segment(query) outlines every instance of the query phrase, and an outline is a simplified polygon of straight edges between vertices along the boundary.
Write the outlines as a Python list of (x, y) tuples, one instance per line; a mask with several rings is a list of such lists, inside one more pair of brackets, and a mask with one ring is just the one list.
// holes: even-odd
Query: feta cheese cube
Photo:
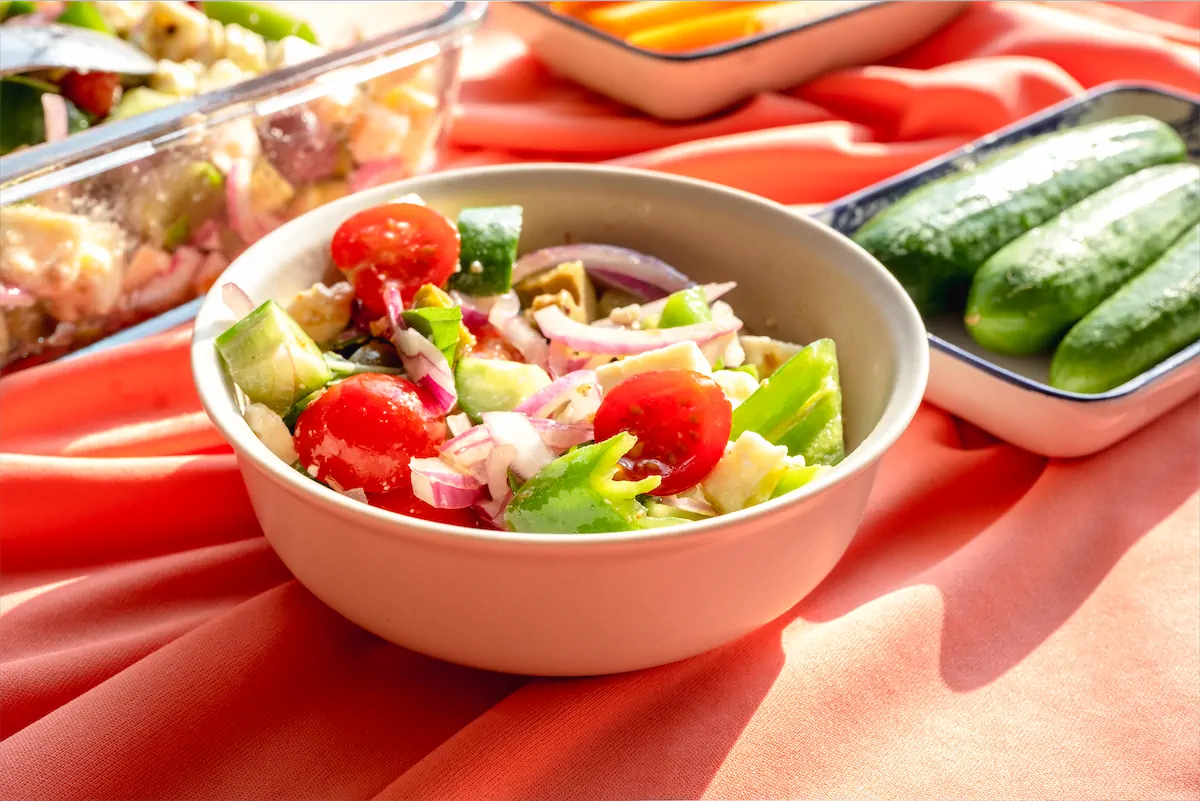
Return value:
[(741, 434), (736, 441), (727, 446), (725, 454), (710, 474), (701, 483), (701, 490), (708, 501), (722, 513), (730, 513), (768, 500), (788, 463), (787, 447), (772, 445), (760, 435), (749, 430)]
[(713, 379), (723, 391), (735, 409), (759, 388), (759, 383), (752, 376), (745, 372), (733, 370), (717, 370), (712, 375)]
[(752, 364), (758, 369), (760, 377), (764, 379), (772, 374), (789, 359), (801, 350), (802, 346), (787, 342), (773, 339), (768, 337), (744, 335), (739, 338), (741, 347), (744, 352), (744, 363)]
[(623, 381), (637, 374), (651, 371), (673, 369), (691, 370), (706, 375), (711, 375), (711, 369), (708, 361), (700, 349), (694, 342), (688, 341), (667, 346), (662, 348), (628, 357), (596, 368), (596, 373), (603, 392), (607, 392)]

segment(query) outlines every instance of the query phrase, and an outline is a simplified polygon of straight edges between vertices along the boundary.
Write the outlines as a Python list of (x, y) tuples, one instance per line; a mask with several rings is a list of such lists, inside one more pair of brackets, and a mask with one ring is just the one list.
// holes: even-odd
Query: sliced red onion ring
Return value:
[(504, 497), (481, 502), (475, 505), (474, 509), (482, 520), (498, 530), (506, 530), (504, 515), (508, 504), (513, 496), (510, 490)]
[[(708, 304), (713, 304), (721, 297), (738, 286), (735, 281), (702, 285)], [(640, 305), (640, 313), (642, 320), (651, 317), (657, 318), (661, 315), (666, 303), (666, 298)]]
[(668, 496), (658, 499), (662, 504), (688, 512), (695, 514), (706, 516), (715, 516), (719, 513), (711, 504), (701, 498), (693, 497)]
[(484, 485), (474, 477), (460, 472), (440, 459), (434, 458), (414, 458), (410, 460), (412, 488), (417, 498), (436, 508), (457, 509), (470, 507), (486, 497)]
[(369, 503), (366, 493), (362, 488), (353, 488), (348, 490), (340, 491), (341, 494), (351, 499), (365, 504)]
[[(516, 407), (514, 411), (525, 414), (532, 418), (551, 418), (568, 406), (590, 406), (594, 400), (594, 405), (589, 412), (593, 415), (601, 400), (600, 386), (596, 374), (589, 370), (578, 370), (562, 376), (529, 397)], [(577, 410), (571, 422), (590, 418), (589, 414), (579, 415)]]
[(220, 235), (220, 227), (214, 219), (207, 220), (198, 227), (190, 238), (190, 244), (195, 247), (207, 251), (214, 251), (219, 250), (221, 246)]
[(542, 332), (553, 341), (585, 353), (623, 356), (647, 352), (680, 342), (693, 341), (700, 345), (741, 329), (742, 323), (737, 319), (719, 320), (667, 329), (635, 330), (589, 326), (568, 318), (557, 306), (547, 306), (535, 312), (535, 319)]
[(230, 282), (222, 285), (222, 299), (225, 304), (239, 319), (247, 315), (255, 309), (254, 303), (245, 291), (235, 283)]
[(600, 283), (628, 291), (646, 300), (653, 300), (695, 284), (688, 277), (659, 259), (640, 252), (618, 246), (588, 243), (548, 247), (522, 256), (515, 264), (512, 279), (514, 283), (543, 270), (568, 262), (580, 261), (593, 279)]
[(0, 309), (10, 309), (27, 308), (37, 304), (37, 299), (34, 295), (18, 287), (0, 284)]
[(56, 142), (68, 136), (68, 119), (65, 99), (60, 95), (46, 92), (41, 95), (41, 103), (43, 111), (44, 135), (46, 142)]
[(452, 437), (457, 437), (470, 429), (473, 425), (467, 415), (463, 413), (457, 414), (446, 416), (446, 423)]
[(247, 244), (253, 243), (263, 235), (256, 221), (251, 196), (251, 175), (252, 167), (247, 159), (238, 159), (231, 162), (226, 178), (226, 203), (230, 227)]
[(520, 314), (520, 301), (515, 293), (511, 292), (491, 298), (488, 310), (488, 323), (497, 329), (502, 330), (506, 322)]
[(406, 327), (402, 319), (403, 303), (398, 287), (392, 284), (385, 288), (383, 297), (392, 329), (391, 339), (396, 348), (409, 379), (421, 386), (428, 392), (432, 400), (431, 410), (440, 415), (447, 414), (457, 404), (457, 394), (453, 375), (445, 356), (434, 344), (417, 332)]
[(511, 489), (508, 483), (508, 470), (517, 457), (517, 449), (511, 445), (500, 445), (491, 449), (485, 461), (485, 473), (489, 495), (493, 499), (504, 498), (510, 495)]
[(531, 418), (530, 422), (544, 442), (557, 456), (574, 446), (587, 442), (594, 437), (593, 427), (589, 424), (581, 423), (563, 423), (543, 418)]
[(515, 449), (516, 453), (510, 466), (511, 470), (522, 480), (527, 480), (556, 457), (546, 444), (526, 416), (515, 412), (485, 412), (481, 416), (494, 444), (499, 447), (510, 446)]
[(488, 323), (497, 329), (503, 337), (519, 351), (526, 362), (547, 369), (549, 358), (548, 342), (521, 316), (520, 302), (516, 294), (511, 292), (492, 298), (488, 315)]

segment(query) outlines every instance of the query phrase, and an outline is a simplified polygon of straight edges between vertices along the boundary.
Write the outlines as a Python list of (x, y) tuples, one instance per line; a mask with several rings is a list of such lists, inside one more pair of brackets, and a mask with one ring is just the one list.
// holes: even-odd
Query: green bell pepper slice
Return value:
[(236, 24), (271, 41), (277, 41), (289, 36), (296, 36), (313, 44), (318, 44), (317, 37), (308, 24), (288, 14), (265, 5), (235, 0), (206, 0), (202, 4), (202, 9), (206, 16), (224, 24)]
[(115, 32), (101, 13), (90, 0), (71, 0), (57, 19), (59, 23), (88, 29), (115, 36)]
[(462, 311), (459, 306), (447, 308), (425, 307), (407, 310), (402, 313), (402, 318), (407, 325), (431, 341), (445, 356), (449, 365), (453, 367), (458, 349), (460, 328), (462, 324)]
[(745, 431), (754, 431), (773, 444), (786, 446), (790, 456), (803, 456), (807, 464), (835, 465), (845, 457), (842, 417), (842, 402), (835, 345), (831, 339), (820, 339), (805, 347), (786, 362), (747, 399), (734, 410), (730, 439), (735, 440)]
[(602, 533), (632, 531), (687, 522), (676, 518), (651, 517), (636, 497), (657, 487), (661, 478), (652, 476), (633, 482), (614, 479), (619, 460), (636, 444), (636, 437), (628, 432), (621, 432), (602, 442), (577, 448), (554, 460), (523, 484), (515, 494), (506, 511), (506, 524), (510, 530), (523, 533)]

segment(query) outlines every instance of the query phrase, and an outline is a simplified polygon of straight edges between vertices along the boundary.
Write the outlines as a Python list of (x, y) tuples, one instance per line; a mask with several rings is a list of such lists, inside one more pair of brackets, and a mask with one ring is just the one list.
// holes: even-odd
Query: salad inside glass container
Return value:
[(235, 284), (224, 284), (222, 297), (238, 319), (214, 343), (239, 394), (247, 424), (272, 452), (304, 475), (360, 502), (440, 523), (539, 534), (620, 532), (683, 524), (740, 510), (800, 488), (840, 462), (845, 454), (836, 348), (825, 338), (804, 346), (749, 334), (724, 296), (737, 286), (733, 282), (697, 285), (678, 270), (647, 254), (597, 242), (560, 245), (520, 255), (521, 206), (465, 208), (454, 222), (411, 195), (353, 214), (338, 227), (330, 243), (331, 276), (282, 303), (269, 300), (256, 307)]
[[(4, 3), (5, 25), (51, 20), (98, 25), (139, 45), (158, 60), (159, 71), (148, 79), (55, 71), (0, 79), (4, 123), (0, 175), (4, 181), (0, 223), (0, 370), (6, 373), (57, 357), (202, 295), (233, 258), (276, 226), (315, 207), (354, 192), (427, 171), (435, 163), (458, 87), (459, 48), (483, 12), (469, 4), (419, 3), (421, 15), (441, 11), (441, 15), (344, 50), (326, 51), (319, 31), (271, 6), (238, 2), (79, 2), (65, 3)], [(104, 122), (63, 142), (54, 141), (72, 131)], [(52, 159), (50, 150), (81, 146)]]

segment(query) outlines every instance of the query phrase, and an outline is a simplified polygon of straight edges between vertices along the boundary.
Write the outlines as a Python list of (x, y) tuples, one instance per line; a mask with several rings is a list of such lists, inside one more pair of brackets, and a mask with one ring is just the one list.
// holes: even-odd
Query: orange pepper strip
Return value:
[(705, 48), (806, 22), (861, 3), (847, 0), (806, 0), (793, 2), (745, 3), (738, 8), (636, 32), (626, 39), (630, 44), (647, 49), (669, 52), (683, 52)]
[(588, 1), (562, 2), (551, 2), (547, 3), (551, 10), (557, 13), (569, 16), (580, 16), (587, 12), (604, 7), (620, 4), (611, 0), (604, 1), (602, 0), (592, 0)]
[(682, 0), (643, 0), (636, 2), (623, 2), (588, 11), (584, 15), (584, 19), (591, 25), (615, 36), (623, 38), (635, 32), (697, 17), (744, 4), (736, 2), (686, 2)]

